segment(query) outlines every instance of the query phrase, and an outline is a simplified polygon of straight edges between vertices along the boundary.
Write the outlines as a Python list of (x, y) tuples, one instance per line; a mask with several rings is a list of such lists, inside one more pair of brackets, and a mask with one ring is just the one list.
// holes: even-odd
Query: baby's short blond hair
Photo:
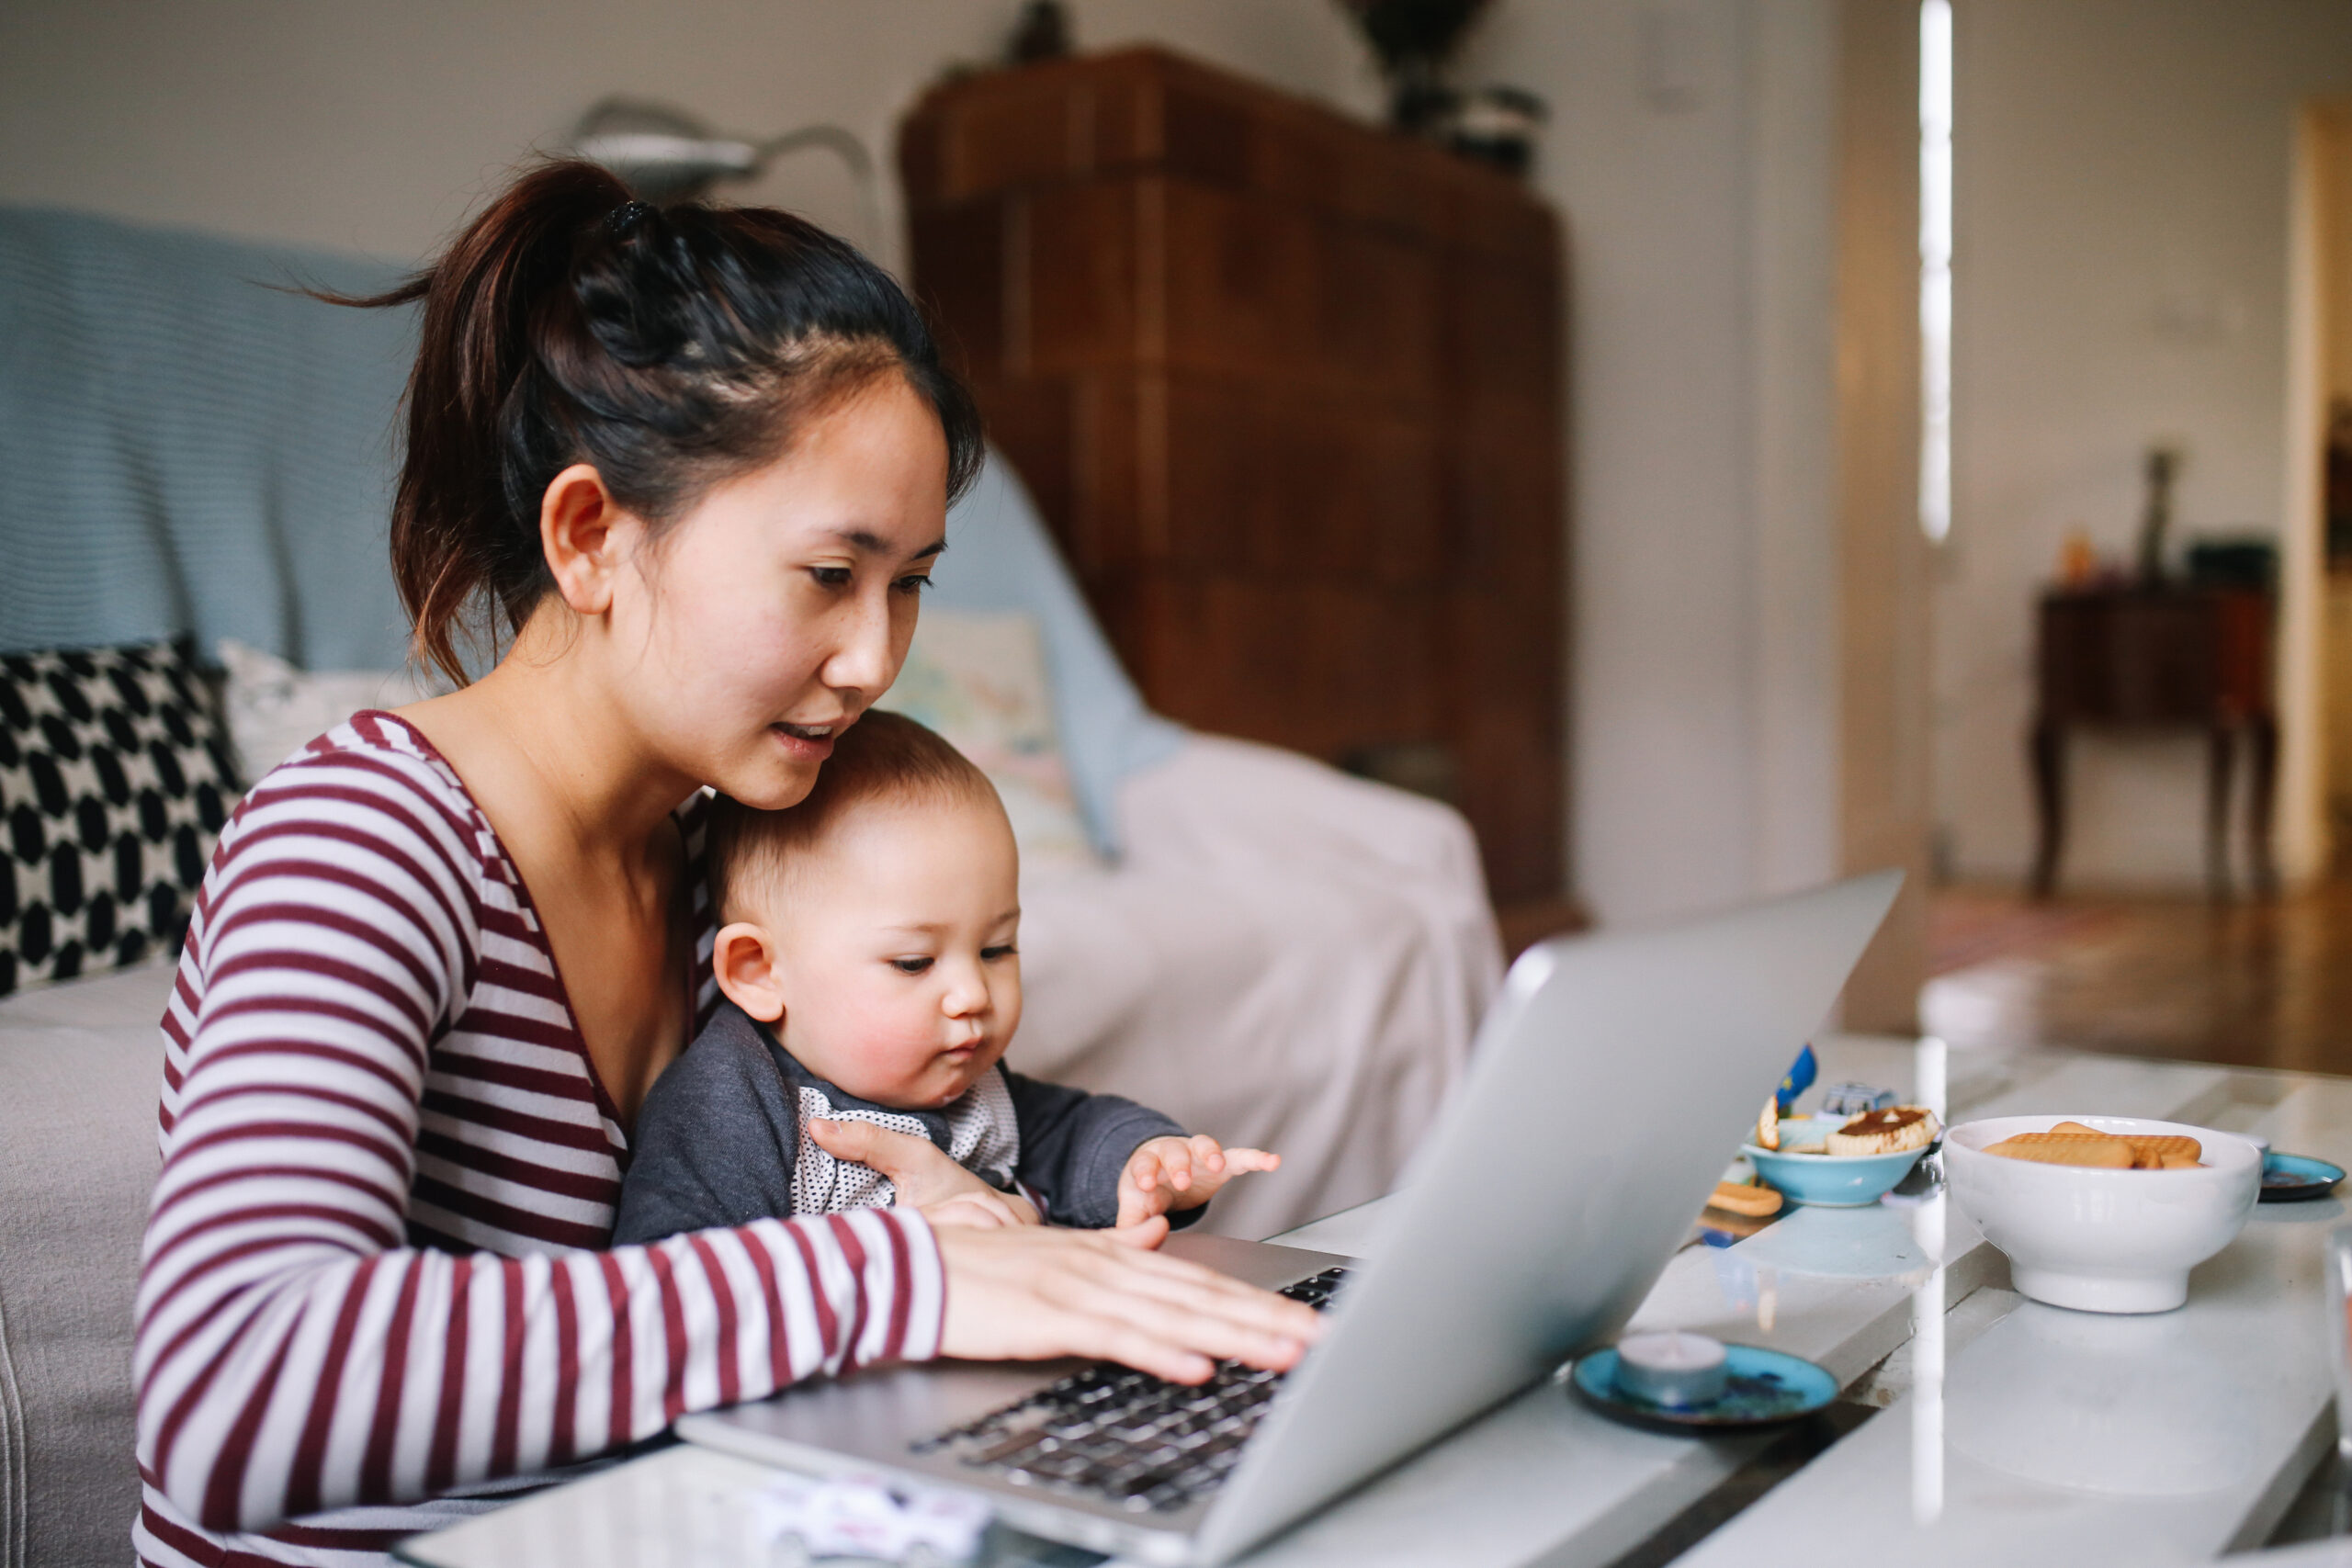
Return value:
[(795, 855), (820, 842), (849, 811), (864, 804), (937, 801), (1002, 806), (985, 773), (944, 739), (912, 718), (892, 712), (871, 709), (838, 736), (810, 793), (798, 805), (777, 810), (757, 810), (721, 794), (713, 799), (707, 821), (707, 864), (712, 909), (720, 924), (745, 913), (741, 906), (757, 894), (771, 890)]

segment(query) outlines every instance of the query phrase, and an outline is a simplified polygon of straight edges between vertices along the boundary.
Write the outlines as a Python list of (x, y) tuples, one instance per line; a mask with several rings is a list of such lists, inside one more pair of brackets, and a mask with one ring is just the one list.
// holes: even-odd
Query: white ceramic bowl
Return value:
[[(2259, 1196), (2262, 1156), (2251, 1143), (2230, 1134), (2153, 1120), (2087, 1115), (1989, 1118), (1951, 1127), (1945, 1135), (1944, 1165), (1951, 1195), (1960, 1207), (2010, 1259), (2015, 1287), (2027, 1297), (2059, 1306), (2109, 1314), (2170, 1311), (2186, 1302), (2189, 1269), (2226, 1247), (2243, 1225)], [(2190, 1135), (2201, 1145), (2204, 1168), (2180, 1170), (2118, 1170), (2042, 1164), (1984, 1154), (1985, 1146), (2021, 1133), (2046, 1131), (2061, 1121), (2075, 1121), (2109, 1134)]]

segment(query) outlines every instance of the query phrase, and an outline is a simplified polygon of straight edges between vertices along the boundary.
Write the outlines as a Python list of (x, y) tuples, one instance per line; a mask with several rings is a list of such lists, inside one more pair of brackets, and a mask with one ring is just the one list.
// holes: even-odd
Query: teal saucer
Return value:
[(1635, 1426), (1678, 1431), (1732, 1431), (1776, 1425), (1815, 1413), (1834, 1402), (1839, 1388), (1834, 1377), (1819, 1365), (1783, 1352), (1748, 1346), (1727, 1345), (1728, 1385), (1724, 1395), (1706, 1404), (1679, 1408), (1661, 1405), (1626, 1394), (1616, 1384), (1618, 1353), (1613, 1348), (1590, 1352), (1577, 1361), (1570, 1379), (1578, 1394), (1605, 1415)]
[(2266, 1154), (2261, 1174), (2260, 1201), (2266, 1202), (2297, 1201), (2318, 1199), (2331, 1192), (2347, 1175), (2343, 1168), (2317, 1158), (2271, 1151)]

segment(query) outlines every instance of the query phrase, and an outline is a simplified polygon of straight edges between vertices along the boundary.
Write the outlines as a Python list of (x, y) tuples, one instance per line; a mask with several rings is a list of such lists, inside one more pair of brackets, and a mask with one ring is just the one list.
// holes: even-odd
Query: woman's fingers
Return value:
[(1210, 1359), (1239, 1360), (1257, 1367), (1286, 1371), (1308, 1347), (1306, 1337), (1266, 1325), (1239, 1302), (1197, 1297), (1182, 1300), (1134, 1290), (1125, 1283), (1097, 1282), (1068, 1298), (1073, 1309), (1125, 1330), (1141, 1334), (1168, 1348)]
[(1132, 1227), (1131, 1237), (1026, 1228), (1015, 1231), (942, 1230), (936, 1234), (948, 1277), (944, 1354), (982, 1359), (1036, 1359), (1074, 1353), (1113, 1359), (1182, 1382), (1205, 1379), (1215, 1360), (1231, 1359), (1277, 1370), (1289, 1367), (1319, 1335), (1321, 1322), (1308, 1308), (1138, 1246), (1165, 1222)]
[(942, 1201), (925, 1207), (921, 1211), (933, 1225), (962, 1225), (981, 1228), (1001, 1228), (1023, 1223), (1008, 1203), (992, 1194), (959, 1193)]
[(922, 1164), (925, 1155), (944, 1157), (930, 1141), (862, 1122), (811, 1119), (807, 1124), (808, 1135), (834, 1158), (867, 1166), (892, 1179)]
[(860, 1122), (811, 1119), (807, 1124), (807, 1134), (834, 1158), (868, 1167), (891, 1180), (899, 1203), (922, 1209), (965, 1193), (994, 1195), (992, 1188), (961, 1167), (927, 1139)]

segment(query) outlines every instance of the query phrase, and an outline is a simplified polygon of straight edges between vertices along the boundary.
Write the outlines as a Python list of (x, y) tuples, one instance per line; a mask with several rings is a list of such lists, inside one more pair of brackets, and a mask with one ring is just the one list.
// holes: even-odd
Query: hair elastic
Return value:
[(627, 237), (653, 209), (647, 203), (632, 199), (623, 204), (607, 215), (603, 225), (608, 232), (617, 237)]

